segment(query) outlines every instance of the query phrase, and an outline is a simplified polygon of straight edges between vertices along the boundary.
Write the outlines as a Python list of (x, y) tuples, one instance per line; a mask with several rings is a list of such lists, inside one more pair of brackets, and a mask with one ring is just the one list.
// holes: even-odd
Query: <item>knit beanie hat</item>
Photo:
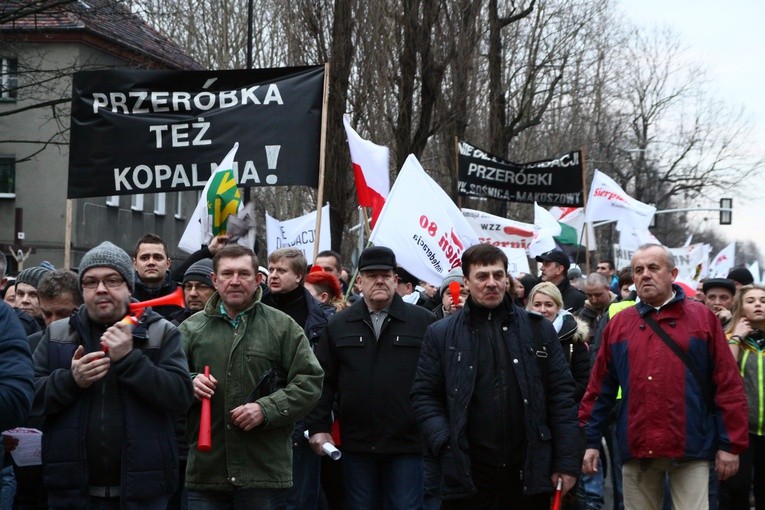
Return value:
[(461, 267), (456, 267), (450, 271), (446, 277), (442, 282), (439, 290), (441, 295), (445, 293), (449, 286), (452, 281), (456, 281), (460, 283), (460, 285), (464, 285), (464, 275)]
[(16, 285), (19, 283), (25, 283), (30, 285), (35, 288), (37, 288), (41, 279), (46, 274), (52, 270), (44, 267), (36, 266), (22, 270), (17, 276), (16, 279)]
[(182, 283), (184, 284), (190, 281), (193, 281), (203, 283), (213, 288), (214, 286), (210, 276), (213, 271), (212, 259), (206, 258), (198, 261), (193, 264), (186, 270)]
[(82, 279), (85, 272), (89, 269), (95, 267), (108, 267), (116, 270), (125, 281), (132, 295), (134, 288), (134, 269), (130, 256), (122, 249), (108, 241), (105, 241), (100, 244), (86, 253), (81, 260), (79, 267), (79, 281), (80, 289), (82, 289)]
[(749, 285), (755, 282), (752, 274), (748, 269), (743, 267), (731, 269), (727, 276), (728, 279), (733, 280), (743, 285)]

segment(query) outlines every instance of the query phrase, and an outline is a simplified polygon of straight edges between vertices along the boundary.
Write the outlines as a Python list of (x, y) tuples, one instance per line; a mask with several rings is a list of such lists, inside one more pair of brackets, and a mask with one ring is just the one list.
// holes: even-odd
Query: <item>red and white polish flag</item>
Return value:
[(390, 187), (389, 164), (389, 151), (388, 147), (378, 145), (362, 138), (358, 134), (350, 125), (350, 116), (346, 113), (343, 117), (343, 123), (347, 134), (357, 191), (359, 206), (372, 208), (371, 226), (374, 226), (389, 193)]

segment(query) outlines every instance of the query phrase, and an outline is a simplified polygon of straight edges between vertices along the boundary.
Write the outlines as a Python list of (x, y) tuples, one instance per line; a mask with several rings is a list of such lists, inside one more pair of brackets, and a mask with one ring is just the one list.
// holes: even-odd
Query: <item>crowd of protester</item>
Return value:
[[(746, 269), (736, 268), (725, 278), (703, 279), (692, 296), (673, 283), (677, 273), (672, 254), (661, 245), (643, 245), (624, 269), (602, 259), (588, 275), (558, 248), (538, 256), (539, 274), (509, 275), (505, 253), (487, 244), (472, 246), (441, 282), (423, 282), (397, 263), (395, 247), (369, 247), (361, 253), (352, 274), (335, 251), (320, 252), (311, 267), (300, 250), (286, 248), (270, 253), (263, 266), (253, 251), (218, 237), (179, 264), (172, 264), (165, 241), (151, 233), (138, 239), (131, 254), (107, 241), (87, 252), (74, 272), (43, 263), (7, 277), (4, 257), (0, 257), (0, 424), (5, 454), (0, 472), (0, 510), (53, 508), (164, 509), (547, 509), (558, 496), (564, 510), (604, 510), (607, 477), (611, 478), (613, 509), (765, 509), (765, 385), (765, 290)], [(22, 430), (41, 430), (40, 463), (16, 462)]]

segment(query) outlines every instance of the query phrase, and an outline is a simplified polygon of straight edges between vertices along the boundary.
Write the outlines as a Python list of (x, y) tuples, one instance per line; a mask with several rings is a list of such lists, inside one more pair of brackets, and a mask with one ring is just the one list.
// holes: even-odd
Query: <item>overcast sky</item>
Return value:
[[(743, 106), (754, 119), (755, 127), (751, 152), (753, 156), (765, 156), (765, 57), (765, 0), (729, 0), (725, 2), (706, 0), (622, 0), (623, 9), (634, 22), (645, 25), (668, 25), (676, 31), (688, 48), (689, 55), (706, 66), (722, 99), (734, 106)], [(765, 236), (760, 228), (753, 229), (752, 225), (765, 226), (765, 206), (763, 200), (765, 186), (764, 177), (745, 184), (748, 189), (758, 188), (763, 190), (755, 200), (745, 201), (734, 195), (734, 207), (733, 226), (718, 228), (730, 240), (754, 239), (758, 244), (761, 254), (765, 257)], [(710, 213), (716, 224), (717, 213)]]

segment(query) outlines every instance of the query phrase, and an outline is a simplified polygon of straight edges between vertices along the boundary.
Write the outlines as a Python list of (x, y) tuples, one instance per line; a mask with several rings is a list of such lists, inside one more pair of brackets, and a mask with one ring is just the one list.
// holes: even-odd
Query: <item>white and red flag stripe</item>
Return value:
[(390, 190), (389, 163), (389, 151), (388, 147), (378, 145), (362, 138), (358, 134), (350, 125), (350, 116), (346, 113), (343, 117), (343, 123), (347, 134), (357, 191), (359, 206), (372, 208), (371, 226), (374, 225), (381, 211)]

